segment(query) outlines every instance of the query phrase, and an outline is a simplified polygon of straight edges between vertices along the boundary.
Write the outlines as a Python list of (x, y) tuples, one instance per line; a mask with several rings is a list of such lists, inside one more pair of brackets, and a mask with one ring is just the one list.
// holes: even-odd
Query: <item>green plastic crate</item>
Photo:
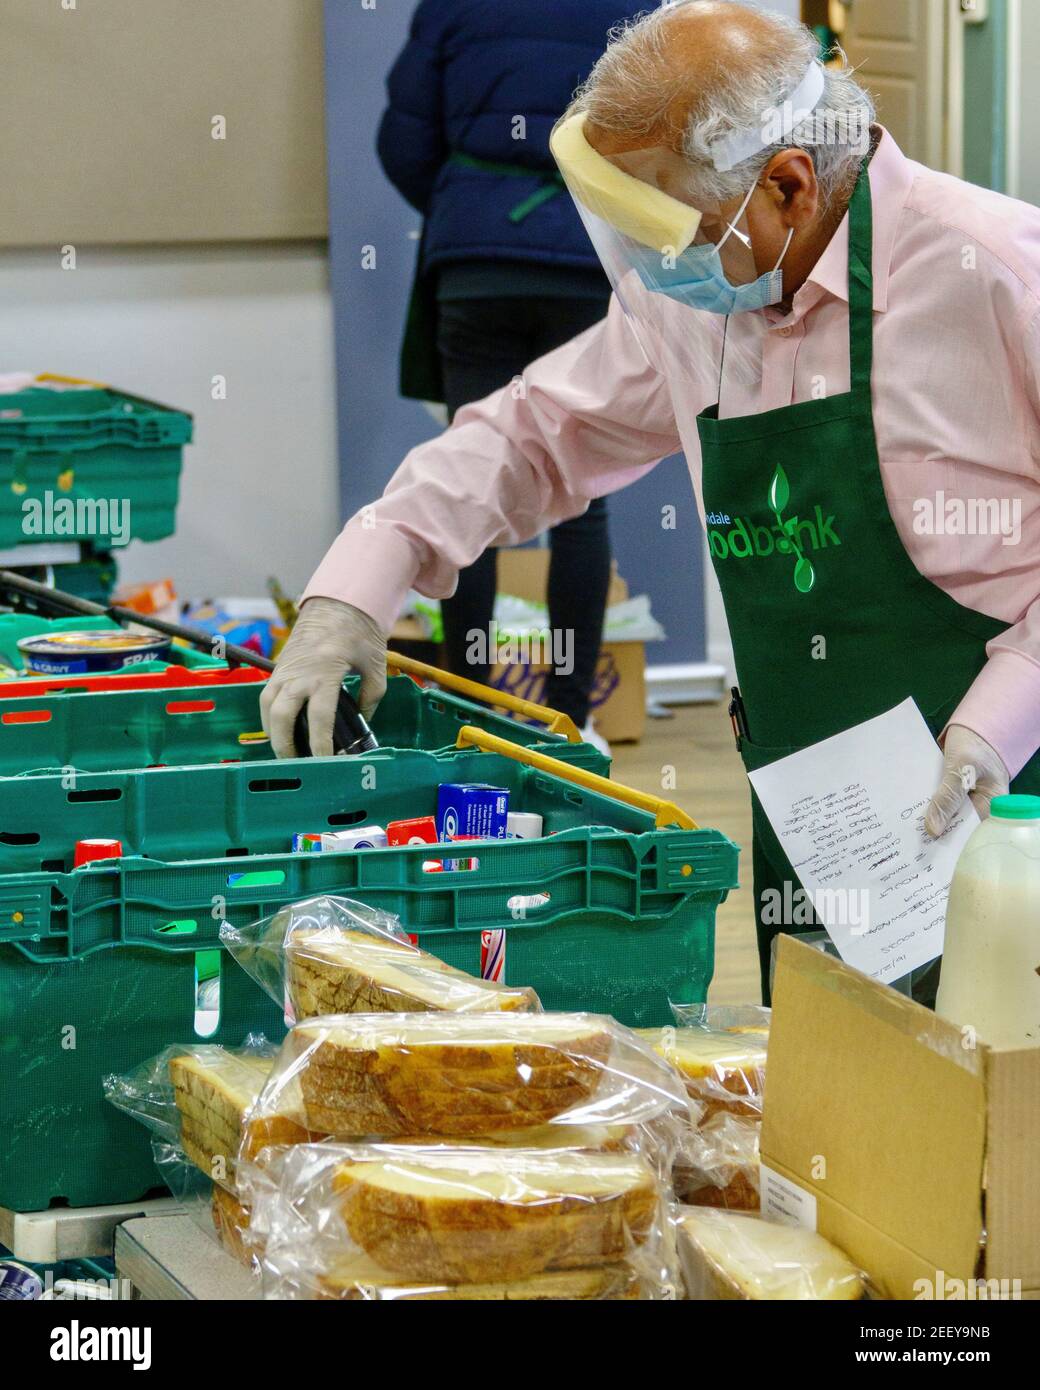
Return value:
[[(738, 848), (717, 830), (658, 829), (653, 814), (520, 761), (467, 749), (444, 755), (408, 750), (383, 764), (365, 759), (311, 759), (260, 767), (250, 764), (84, 775), (69, 789), (58, 776), (0, 780), (0, 1176), (0, 1205), (33, 1211), (59, 1198), (74, 1205), (134, 1200), (156, 1184), (147, 1135), (101, 1099), (101, 1076), (131, 1068), (172, 1042), (193, 1040), (195, 954), (218, 946), (221, 919), (243, 926), (291, 901), (326, 892), (340, 892), (396, 913), (425, 947), (458, 968), (479, 973), (481, 931), (501, 927), (507, 931), (506, 979), (535, 986), (548, 1009), (590, 1009), (638, 1026), (670, 1022), (668, 1000), (703, 1001), (713, 972), (715, 910), (737, 881)], [(467, 845), (476, 868), (430, 873), (431, 846), (405, 847), (340, 854), (286, 854), (290, 833), (432, 813), (440, 781), (487, 781), (510, 788), (512, 807), (542, 814), (548, 838)], [(222, 961), (220, 1025), (212, 1040), (237, 1044), (253, 1028), (280, 1037), (280, 1011), (226, 955)], [(129, 858), (69, 872), (76, 838), (119, 837)]]
[[(125, 544), (128, 539), (157, 540), (173, 534), (184, 445), (192, 439), (192, 418), (189, 414), (106, 387), (97, 386), (61, 391), (34, 386), (0, 400), (0, 548), (44, 540), (89, 541), (102, 550)], [(26, 532), (26, 503), (46, 505), (50, 493), (51, 530)], [(112, 534), (114, 517), (93, 505), (102, 500), (130, 507), (127, 535)], [(67, 511), (69, 524), (57, 506), (64, 498), (77, 505)]]
[[(0, 700), (0, 776), (67, 767), (85, 770), (142, 769), (159, 765), (182, 766), (233, 760), (253, 762), (272, 759), (270, 743), (254, 741), (262, 733), (259, 701), (262, 683), (193, 690), (148, 690), (102, 693), (80, 692)], [(603, 776), (609, 775), (610, 759), (585, 742), (573, 743), (542, 728), (518, 722), (453, 695), (417, 686), (409, 677), (390, 677), (386, 694), (371, 723), (385, 759), (393, 749), (451, 750), (462, 726), (470, 724)], [(349, 682), (356, 694), (357, 680)]]
[[(25, 662), (17, 643), (24, 638), (62, 631), (120, 630), (120, 625), (105, 617), (77, 617), (50, 619), (33, 614), (15, 613), (0, 613), (0, 663), (16, 670), (25, 670)], [(226, 663), (204, 653), (180, 646), (172, 646), (167, 660), (136, 663), (131, 669), (135, 672), (159, 672), (173, 663), (193, 669), (216, 667), (226, 667)]]
[(14, 572), (42, 584), (52, 583), (62, 591), (98, 604), (108, 605), (118, 580), (118, 561), (110, 552), (94, 550), (86, 545), (82, 545), (80, 560), (48, 566), (19, 563), (12, 567)]

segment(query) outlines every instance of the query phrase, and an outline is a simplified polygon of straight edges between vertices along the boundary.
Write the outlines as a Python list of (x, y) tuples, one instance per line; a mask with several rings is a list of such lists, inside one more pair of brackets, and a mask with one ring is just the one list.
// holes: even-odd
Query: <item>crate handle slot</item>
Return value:
[(486, 685), (453, 674), (396, 652), (387, 652), (387, 670), (405, 673), (415, 678), (432, 680), (442, 687), (475, 701), (504, 709), (512, 713), (547, 726), (549, 732), (563, 735), (571, 743), (582, 742), (581, 733), (569, 716), (545, 706), (528, 701)]
[(677, 826), (686, 829), (699, 829), (697, 823), (674, 803), (616, 782), (578, 767), (573, 767), (559, 760), (467, 725), (460, 730), (456, 742), (458, 748), (473, 747), (503, 755), (589, 790), (653, 814), (658, 827)]
[[(36, 844), (40, 842), (40, 835), (35, 832), (0, 832), (0, 843), (14, 847)], [(62, 868), (65, 865), (62, 860)]]
[(192, 975), (194, 1014), (194, 1031), (197, 1037), (212, 1037), (220, 1027), (222, 985), (220, 952), (212, 949), (196, 952), (194, 959), (194, 970)]
[(169, 922), (155, 929), (159, 935), (194, 935), (197, 931), (197, 922), (192, 919), (183, 919)]
[(216, 706), (214, 700), (196, 700), (170, 701), (166, 706), (166, 714), (177, 715), (214, 712)]
[(551, 896), (547, 891), (529, 895), (514, 895), (509, 898), (506, 905), (511, 913), (518, 913), (521, 917), (528, 912), (540, 910), (550, 903)]
[(51, 711), (43, 709), (35, 710), (21, 710), (5, 712), (0, 716), (0, 720), (4, 724), (14, 725), (44, 723), (49, 722), (52, 717)]
[(248, 783), (248, 791), (258, 793), (296, 791), (301, 788), (303, 782), (298, 778), (270, 778), (253, 780)]
[(260, 871), (246, 871), (229, 874), (227, 880), (228, 887), (239, 889), (264, 886), (275, 886), (284, 883), (286, 876), (283, 870), (262, 870)]
[(98, 788), (100, 789), (77, 791), (73, 790), (67, 791), (67, 802), (72, 803), (83, 803), (113, 801), (122, 799), (122, 788)]

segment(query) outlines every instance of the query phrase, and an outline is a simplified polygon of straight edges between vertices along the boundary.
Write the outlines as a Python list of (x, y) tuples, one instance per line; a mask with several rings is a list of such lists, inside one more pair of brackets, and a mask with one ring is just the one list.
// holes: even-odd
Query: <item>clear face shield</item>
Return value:
[[(667, 373), (718, 386), (724, 345), (727, 378), (751, 385), (761, 380), (761, 344), (768, 322), (756, 311), (783, 300), (783, 261), (794, 230), (775, 265), (762, 273), (757, 266), (746, 213), (757, 184), (752, 183), (741, 200), (713, 206), (691, 194), (689, 162), (674, 151), (662, 146), (603, 156), (585, 138), (585, 112), (563, 117), (554, 130), (550, 142), (555, 159), (613, 288), (650, 362)], [(754, 130), (731, 136), (719, 144), (715, 167), (729, 169), (764, 147), (762, 134)], [(823, 94), (823, 72), (815, 62), (794, 97), (812, 108)]]

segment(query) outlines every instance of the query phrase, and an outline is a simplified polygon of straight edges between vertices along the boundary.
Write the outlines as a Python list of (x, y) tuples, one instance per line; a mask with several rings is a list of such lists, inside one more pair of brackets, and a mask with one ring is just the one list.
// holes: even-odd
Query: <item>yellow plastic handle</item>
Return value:
[(572, 743), (581, 742), (581, 734), (570, 717), (562, 713), (453, 674), (396, 652), (387, 652), (387, 668), (425, 679), (433, 680), (445, 688), (473, 700), (495, 706), (546, 725), (550, 732), (563, 735)]
[(35, 380), (45, 382), (84, 386), (106, 390), (110, 389), (107, 385), (91, 380), (44, 372), (37, 375)]
[(636, 807), (655, 815), (657, 827), (676, 826), (686, 829), (699, 829), (697, 823), (675, 804), (592, 773), (470, 726), (466, 725), (459, 730), (456, 746), (462, 748), (471, 746), (508, 757), (574, 783), (586, 789)]

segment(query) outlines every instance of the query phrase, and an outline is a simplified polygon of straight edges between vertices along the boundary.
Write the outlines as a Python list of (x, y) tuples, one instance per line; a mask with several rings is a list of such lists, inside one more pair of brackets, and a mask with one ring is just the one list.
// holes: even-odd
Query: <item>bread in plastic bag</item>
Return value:
[(221, 1246), (241, 1263), (259, 1271), (259, 1251), (254, 1249), (250, 1237), (250, 1210), (237, 1196), (219, 1185), (213, 1184), (210, 1202), (210, 1216), (213, 1229)]
[(373, 1300), (392, 1299), (521, 1300), (675, 1298), (678, 1272), (666, 1190), (650, 1165), (638, 1154), (467, 1147), (323, 1144), (271, 1150), (243, 1169), (246, 1199), (252, 1210), (253, 1240), (263, 1245), (264, 1293), (268, 1298)]
[(720, 1110), (739, 1115), (760, 1116), (763, 1102), (769, 1029), (765, 1024), (739, 1026), (716, 1026), (709, 1006), (700, 1006), (701, 1017), (712, 1021), (690, 1026), (635, 1030), (683, 1076), (689, 1095), (705, 1107), (705, 1118)]
[(277, 1051), (262, 1035), (251, 1035), (240, 1049), (214, 1044), (173, 1045), (128, 1074), (107, 1076), (103, 1083), (106, 1099), (146, 1125), (158, 1139), (179, 1149), (203, 1174), (233, 1191), (235, 1161), (240, 1152), (248, 1155), (271, 1143), (296, 1143), (319, 1137), (272, 1109), (260, 1120), (254, 1119), (255, 1104), (271, 1073)]
[(280, 1005), (288, 1001), (292, 1017), (299, 1020), (317, 1016), (344, 1013), (443, 1011), (447, 1012), (536, 1011), (541, 1007), (534, 990), (480, 979), (452, 967), (412, 943), (395, 915), (343, 897), (319, 896), (284, 907), (271, 916), (240, 929), (224, 922), (219, 935), (234, 957)]
[(718, 1111), (683, 1134), (673, 1168), (673, 1183), (678, 1200), (689, 1205), (714, 1207), (742, 1211), (757, 1212), (760, 1207), (759, 1139), (761, 1126), (758, 1118)]
[(424, 1014), (402, 1015), (341, 1015), (296, 1023), (285, 1040), (270, 1077), (256, 1103), (252, 1122), (260, 1131), (269, 1117), (337, 1138), (470, 1138), (533, 1129), (549, 1124), (585, 1126), (640, 1126), (689, 1114), (682, 1080), (647, 1045), (609, 1018), (587, 1014)]
[(688, 1299), (699, 1301), (736, 1300), (857, 1300), (865, 1296), (865, 1278), (839, 1249), (813, 1231), (769, 1222), (755, 1216), (706, 1208), (680, 1208), (676, 1220), (678, 1249)]
[(102, 1079), (105, 1099), (146, 1126), (158, 1139), (182, 1147), (210, 1177), (228, 1181), (241, 1144), (243, 1121), (268, 1078), (277, 1050), (262, 1034), (249, 1035), (240, 1048), (195, 1043), (172, 1045), (127, 1074), (111, 1074)]

